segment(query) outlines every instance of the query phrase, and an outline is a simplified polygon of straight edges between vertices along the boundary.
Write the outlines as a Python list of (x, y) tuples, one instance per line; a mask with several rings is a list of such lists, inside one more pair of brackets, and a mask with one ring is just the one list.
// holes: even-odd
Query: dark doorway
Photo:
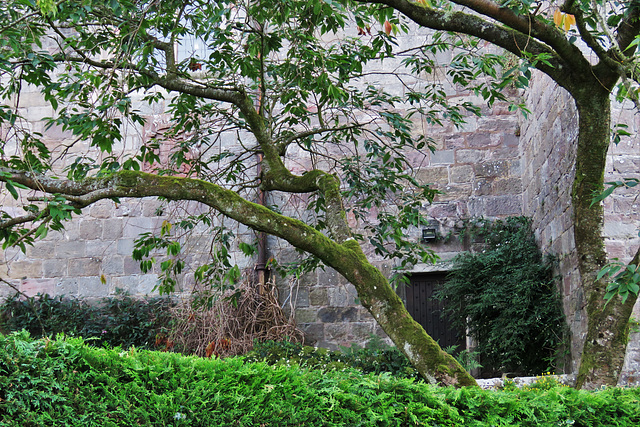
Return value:
[(432, 273), (416, 273), (409, 276), (410, 284), (405, 287), (405, 298), (407, 310), (416, 321), (421, 324), (428, 334), (439, 343), (442, 348), (456, 346), (455, 351), (455, 355), (466, 348), (466, 337), (463, 332), (455, 329), (451, 324), (446, 317), (442, 315), (444, 306), (443, 302), (434, 298), (433, 295), (438, 286), (445, 282), (447, 272), (434, 272)]

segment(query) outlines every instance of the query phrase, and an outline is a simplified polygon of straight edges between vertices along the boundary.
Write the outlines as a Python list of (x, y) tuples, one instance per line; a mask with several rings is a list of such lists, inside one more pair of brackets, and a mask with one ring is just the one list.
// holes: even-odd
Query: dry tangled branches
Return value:
[(252, 349), (254, 340), (279, 340), (302, 341), (303, 333), (296, 327), (293, 316), (286, 316), (278, 302), (277, 289), (273, 281), (267, 282), (263, 288), (247, 279), (236, 288), (242, 292), (237, 299), (237, 305), (233, 304), (229, 298), (220, 297), (209, 307), (196, 307), (187, 300), (176, 307), (173, 314), (174, 324), (168, 338), (176, 350), (183, 353), (209, 357), (213, 355), (222, 357), (247, 353)]

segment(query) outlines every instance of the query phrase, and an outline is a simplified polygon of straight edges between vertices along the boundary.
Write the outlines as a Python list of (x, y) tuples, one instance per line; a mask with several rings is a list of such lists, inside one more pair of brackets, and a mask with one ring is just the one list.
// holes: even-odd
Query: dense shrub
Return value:
[(342, 347), (340, 351), (332, 351), (322, 348), (316, 348), (293, 342), (279, 341), (256, 342), (252, 351), (245, 356), (247, 361), (258, 362), (263, 361), (271, 365), (282, 364), (297, 364), (302, 367), (326, 370), (338, 370), (347, 367), (354, 368), (364, 373), (373, 373), (377, 374), (386, 372), (400, 378), (421, 378), (419, 374), (404, 355), (396, 348), (385, 344), (378, 336), (373, 336), (365, 348), (354, 345), (350, 347)]
[(0, 330), (7, 332), (25, 329), (34, 337), (53, 336), (60, 333), (91, 338), (93, 343), (97, 345), (105, 343), (113, 346), (153, 348), (158, 334), (168, 325), (170, 317), (169, 308), (172, 304), (169, 299), (160, 297), (140, 299), (131, 297), (125, 293), (119, 293), (115, 296), (103, 298), (99, 304), (90, 304), (82, 300), (60, 296), (54, 297), (44, 294), (24, 299), (18, 294), (6, 299), (0, 307)]
[(160, 426), (410, 426), (565, 426), (584, 427), (640, 425), (640, 389), (607, 389), (595, 393), (564, 388), (551, 388), (547, 390), (491, 392), (475, 388), (465, 389), (440, 388), (408, 379), (397, 379), (388, 374), (364, 375), (354, 370), (326, 371), (245, 362), (242, 358), (210, 359), (141, 350), (108, 349), (85, 346), (80, 338), (30, 340), (26, 332), (9, 336), (0, 336), (0, 427), (61, 426), (128, 426), (137, 425)]
[(564, 340), (566, 326), (560, 300), (553, 275), (553, 259), (542, 255), (536, 243), (528, 217), (513, 217), (502, 221), (477, 221), (467, 228), (473, 239), (479, 239), (482, 243), (479, 250), (461, 254), (454, 259), (454, 266), (446, 282), (438, 292), (438, 297), (445, 301), (449, 318), (460, 328), (468, 330), (475, 340), (484, 372), (490, 375), (507, 372), (522, 374), (534, 374), (554, 369), (554, 364)]

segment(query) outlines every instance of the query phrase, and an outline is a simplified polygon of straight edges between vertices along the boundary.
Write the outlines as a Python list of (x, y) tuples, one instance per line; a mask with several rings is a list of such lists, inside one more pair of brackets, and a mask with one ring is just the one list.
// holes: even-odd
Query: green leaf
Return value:
[(254, 245), (248, 244), (244, 242), (240, 242), (238, 245), (239, 248), (245, 256), (250, 256), (254, 255), (257, 251), (257, 247)]
[(13, 197), (13, 198), (17, 200), (19, 196), (17, 191), (14, 186), (12, 181), (7, 180), (5, 183), (6, 188), (10, 193)]

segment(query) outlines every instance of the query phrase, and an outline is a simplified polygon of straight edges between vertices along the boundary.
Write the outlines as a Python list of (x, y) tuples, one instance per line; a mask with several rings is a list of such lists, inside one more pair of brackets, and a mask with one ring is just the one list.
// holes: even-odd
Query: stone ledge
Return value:
[[(505, 378), (494, 378), (490, 379), (477, 379), (476, 381), (481, 388), (487, 390), (496, 390), (504, 387)], [(536, 376), (537, 377), (526, 377), (506, 378), (506, 380), (512, 381), (516, 387), (521, 388), (526, 385), (533, 384), (544, 377)], [(557, 380), (562, 384), (572, 387), (575, 385), (576, 377), (574, 374), (564, 374), (562, 375), (555, 375), (545, 376), (544, 378), (553, 378)]]

